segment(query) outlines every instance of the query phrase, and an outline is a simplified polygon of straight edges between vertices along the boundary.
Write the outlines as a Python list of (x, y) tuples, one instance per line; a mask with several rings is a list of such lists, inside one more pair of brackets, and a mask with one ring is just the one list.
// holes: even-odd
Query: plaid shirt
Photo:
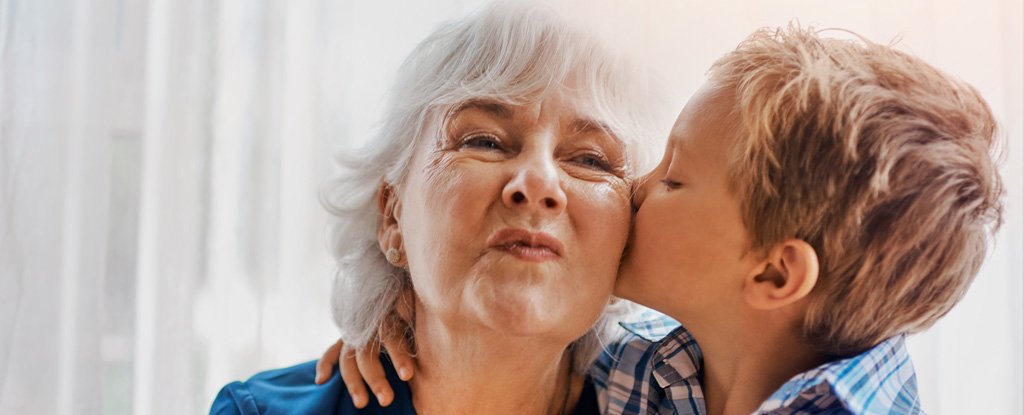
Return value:
[[(706, 414), (701, 384), (703, 356), (695, 340), (681, 325), (663, 315), (647, 312), (648, 319), (635, 323), (620, 323), (629, 333), (619, 342), (612, 345), (600, 356), (591, 373), (599, 398), (600, 406), (604, 414)], [(795, 376), (776, 391), (757, 409), (756, 414), (801, 414), (805, 413), (854, 414), (923, 414), (917, 392), (916, 376), (902, 336), (896, 336), (857, 356), (831, 362)]]

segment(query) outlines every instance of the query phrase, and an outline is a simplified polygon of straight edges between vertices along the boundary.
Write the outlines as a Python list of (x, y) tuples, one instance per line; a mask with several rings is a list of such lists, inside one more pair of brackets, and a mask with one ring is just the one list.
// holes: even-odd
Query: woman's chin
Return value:
[[(474, 310), (485, 326), (494, 328), (508, 335), (525, 337), (538, 336), (561, 338), (570, 341), (580, 336), (595, 323), (602, 309), (601, 304), (569, 304), (564, 299), (572, 296), (554, 295), (550, 292), (532, 296), (520, 292), (515, 295), (506, 295), (479, 302)], [(587, 307), (594, 308), (593, 312), (586, 312)]]

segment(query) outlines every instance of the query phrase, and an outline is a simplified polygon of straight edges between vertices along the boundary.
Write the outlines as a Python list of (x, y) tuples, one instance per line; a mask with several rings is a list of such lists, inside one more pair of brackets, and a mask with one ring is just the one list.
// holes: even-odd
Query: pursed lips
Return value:
[(556, 259), (562, 256), (564, 251), (563, 244), (556, 238), (544, 232), (537, 232), (519, 228), (505, 228), (492, 235), (487, 242), (488, 248), (508, 253), (522, 260), (536, 262)]

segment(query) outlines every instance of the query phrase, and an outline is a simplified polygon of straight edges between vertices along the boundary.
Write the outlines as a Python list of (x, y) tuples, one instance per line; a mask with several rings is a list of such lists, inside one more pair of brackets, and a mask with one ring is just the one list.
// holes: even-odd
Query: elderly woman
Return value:
[[(610, 297), (630, 224), (630, 173), (641, 156), (633, 152), (640, 137), (652, 136), (646, 83), (634, 81), (635, 70), (609, 53), (595, 40), (541, 7), (502, 4), (440, 28), (415, 48), (400, 70), (379, 135), (357, 154), (340, 157), (343, 171), (323, 186), (322, 202), (333, 217), (331, 246), (339, 264), (333, 295), (334, 315), (344, 341), (359, 347), (371, 341), (399, 298), (409, 298), (418, 364), (416, 378), (404, 385), (386, 360), (382, 363), (396, 386), (392, 413), (511, 413), (583, 413), (596, 411), (592, 387), (585, 375), (622, 310)], [(380, 408), (359, 390), (346, 390), (337, 374), (321, 387), (314, 386), (314, 362), (262, 373), (247, 381), (228, 384), (212, 404), (214, 413), (357, 413), (357, 406), (369, 412)]]

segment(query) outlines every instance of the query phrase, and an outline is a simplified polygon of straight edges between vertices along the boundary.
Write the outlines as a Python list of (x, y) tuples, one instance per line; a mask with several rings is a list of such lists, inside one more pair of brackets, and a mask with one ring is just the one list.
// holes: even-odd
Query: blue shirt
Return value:
[[(600, 357), (591, 372), (604, 414), (707, 414), (701, 386), (703, 358), (697, 343), (686, 329), (664, 315), (654, 315), (641, 322), (620, 324), (629, 332), (622, 341), (613, 345)], [(805, 414), (809, 413), (854, 414), (923, 414), (918, 396), (915, 372), (905, 347), (905, 340), (903, 335), (891, 338), (856, 356), (826, 363), (792, 378), (775, 392), (757, 409), (756, 414)]]
[[(337, 415), (378, 414), (411, 415), (416, 414), (412, 402), (412, 394), (408, 384), (400, 379), (389, 359), (382, 356), (381, 360), (388, 380), (394, 392), (393, 403), (387, 407), (380, 407), (373, 397), (364, 409), (356, 409), (337, 370), (336, 369), (327, 383), (320, 385), (314, 384), (316, 360), (286, 368), (260, 372), (245, 382), (236, 381), (224, 386), (215, 399), (210, 414), (333, 414)], [(598, 414), (597, 400), (592, 382), (588, 376), (573, 415)]]
[(245, 382), (233, 382), (223, 387), (215, 399), (210, 411), (211, 414), (242, 414), (246, 415), (265, 414), (375, 414), (411, 415), (416, 413), (412, 405), (412, 396), (408, 384), (399, 378), (389, 359), (382, 358), (386, 376), (394, 392), (393, 403), (387, 407), (380, 407), (373, 398), (364, 409), (356, 409), (337, 369), (328, 381), (321, 386), (314, 383), (316, 360), (286, 368), (271, 370), (256, 374)]

